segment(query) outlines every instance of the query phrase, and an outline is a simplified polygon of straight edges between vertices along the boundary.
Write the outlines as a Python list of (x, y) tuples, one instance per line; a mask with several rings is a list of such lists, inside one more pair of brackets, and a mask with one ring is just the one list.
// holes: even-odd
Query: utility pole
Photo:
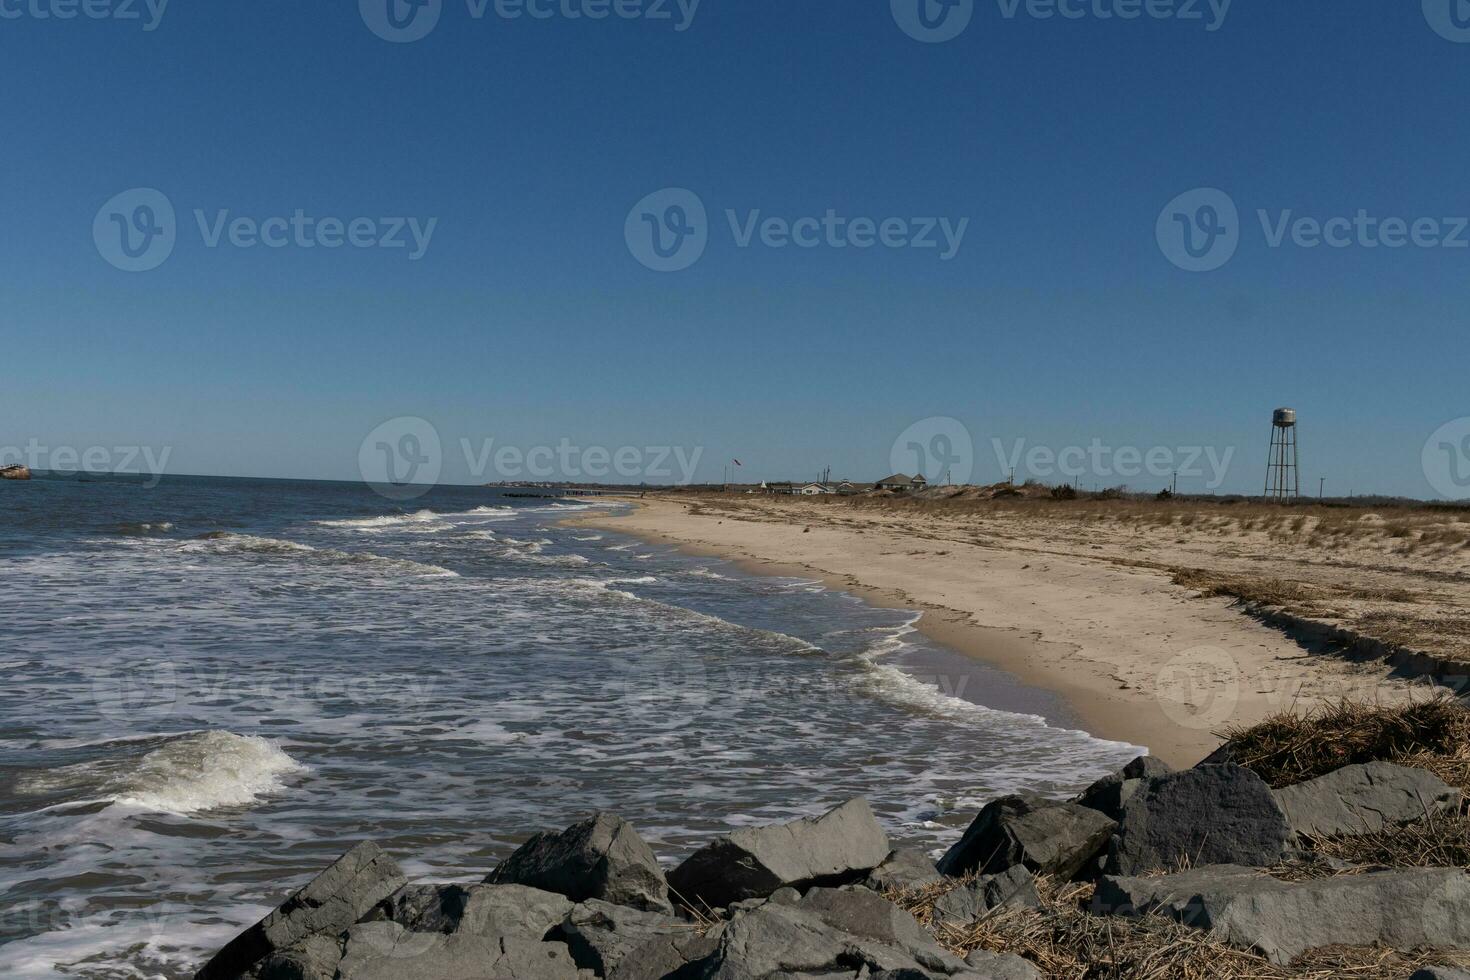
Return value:
[(1319, 501), (1324, 500), (1325, 481), (1325, 477), (1319, 477)]

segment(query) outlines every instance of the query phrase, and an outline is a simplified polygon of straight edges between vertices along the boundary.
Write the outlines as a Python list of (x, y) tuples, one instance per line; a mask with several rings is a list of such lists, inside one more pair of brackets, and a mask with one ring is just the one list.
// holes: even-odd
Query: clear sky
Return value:
[[(1236, 452), (1223, 480), (1181, 478), (1181, 488), (1260, 492), (1273, 407), (1300, 411), (1303, 488), (1436, 496), (1420, 457), (1431, 432), (1470, 413), (1468, 214), (1470, 11), (1411, 0), (1116, 0), (1051, 3), (973, 0), (973, 12), (923, 0), (940, 33), (971, 19), (953, 39), (930, 44), (908, 0), (602, 0), (539, 0), (544, 19), (474, 0), (294, 2), (147, 0), (0, 0), (0, 117), (6, 176), (0, 198), (0, 447), (166, 448), (170, 472), (356, 479), (364, 437), (395, 416), (426, 418), (442, 440), (444, 480), (476, 482), (517, 475), (471, 466), (462, 447), (664, 447), (702, 452), (696, 478), (713, 480), (737, 456), (745, 479), (886, 476), (901, 432), (933, 416), (959, 419), (974, 443), (973, 480), (999, 479), (1016, 447), (1213, 447)], [(670, 212), (666, 188), (688, 189), (704, 208), (705, 251), (685, 269), (656, 272), (637, 233), (699, 221)], [(1211, 229), (1196, 188), (1218, 188), (1237, 209), (1222, 267), (1194, 273), (1167, 229)], [(165, 241), (173, 250), (151, 271), (125, 272), (119, 234), (163, 229), (158, 208), (139, 214), (136, 187), (157, 190), (177, 214)], [(1336, 225), (1337, 246), (1304, 247), (1312, 228), (1277, 228), (1298, 218), (1432, 219), (1406, 247), (1384, 247), (1379, 224)], [(360, 224), (361, 241), (395, 237), (407, 247), (331, 247), (326, 217)], [(823, 218), (831, 210), (843, 225), (800, 225), (801, 248), (761, 221)], [(1166, 479), (1086, 473), (1079, 480), (1157, 489)], [(890, 247), (874, 238), (887, 219), (891, 243), (929, 236), (938, 248)], [(256, 246), (243, 216), (284, 247)], [(300, 212), (313, 222), (304, 238), (282, 221)]]

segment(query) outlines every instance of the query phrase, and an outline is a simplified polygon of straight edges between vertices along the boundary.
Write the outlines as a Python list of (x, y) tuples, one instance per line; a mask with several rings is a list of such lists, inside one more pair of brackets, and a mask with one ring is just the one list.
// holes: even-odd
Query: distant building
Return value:
[(896, 474), (878, 482), (875, 486), (880, 490), (891, 490), (901, 492), (910, 492), (925, 489), (928, 485), (927, 481), (922, 474), (911, 476)]
[(835, 490), (821, 483), (810, 483), (793, 492), (800, 495), (811, 496), (831, 494), (835, 493)]

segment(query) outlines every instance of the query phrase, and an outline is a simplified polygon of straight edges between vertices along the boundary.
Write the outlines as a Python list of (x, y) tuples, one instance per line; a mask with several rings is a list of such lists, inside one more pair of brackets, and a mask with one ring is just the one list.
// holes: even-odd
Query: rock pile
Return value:
[[(1147, 757), (1100, 781), (1070, 803), (1012, 796), (988, 804), (937, 865), (921, 852), (893, 848), (864, 800), (852, 800), (817, 818), (735, 831), (698, 850), (666, 875), (632, 825), (602, 812), (559, 833), (536, 834), (478, 885), (409, 884), (392, 859), (370, 842), (355, 847), (258, 924), (228, 944), (196, 974), (196, 980), (774, 980), (819, 974), (832, 980), (1034, 980), (1043, 974), (1019, 956), (976, 950), (963, 959), (938, 944), (930, 930), (890, 899), (903, 892), (931, 895), (932, 925), (968, 925), (999, 910), (1040, 906), (1035, 875), (1096, 882), (1089, 911), (1095, 916), (1164, 916), (1281, 964), (1322, 946), (1380, 944), (1398, 949), (1470, 950), (1470, 879), (1460, 868), (1352, 869), (1353, 873), (1289, 882), (1261, 870), (1297, 856), (1313, 836), (1377, 831), (1456, 807), (1460, 793), (1427, 772), (1379, 763), (1348, 767), (1307, 783), (1274, 791), (1246, 768), (1216, 763), (1176, 772)], [(1417, 975), (1457, 977), (1439, 968)]]

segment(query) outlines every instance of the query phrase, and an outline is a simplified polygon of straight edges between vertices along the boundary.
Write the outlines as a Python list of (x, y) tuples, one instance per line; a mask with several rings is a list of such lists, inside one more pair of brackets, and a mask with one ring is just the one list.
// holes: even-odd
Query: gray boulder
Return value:
[(404, 885), (406, 880), (395, 861), (372, 842), (364, 842), (351, 849), (264, 919), (228, 943), (195, 975), (195, 980), (236, 980), (274, 954), (292, 952), (275, 966), (285, 971), (297, 959), (309, 961), (324, 951), (319, 947), (291, 950), (311, 937), (336, 937), (379, 903)]
[(1275, 790), (1274, 794), (1293, 831), (1304, 836), (1322, 837), (1371, 833), (1392, 826), (1402, 825), (1445, 812), (1458, 804), (1461, 794), (1427, 770), (1378, 761), (1362, 765), (1351, 765), (1307, 782)]
[(704, 934), (690, 930), (670, 935), (656, 936), (628, 952), (607, 976), (607, 980), (700, 980), (706, 964), (718, 949), (724, 926), (719, 924)]
[(1423, 968), (1412, 974), (1409, 980), (1470, 980), (1470, 972), (1450, 967), (1439, 966)]
[(958, 886), (935, 901), (934, 908), (936, 915), (941, 918), (963, 923), (971, 922), (992, 909), (1002, 906), (1037, 908), (1041, 904), (1033, 874), (1023, 865), (1016, 865), (1004, 872), (993, 875), (984, 875), (971, 882)]
[(915, 848), (897, 848), (891, 852), (883, 862), (869, 874), (863, 884), (878, 892), (911, 890), (928, 886), (944, 880), (944, 876), (937, 871), (934, 861), (923, 851)]
[(1292, 837), (1285, 815), (1268, 786), (1251, 771), (1235, 766), (1206, 766), (1153, 777), (1145, 781), (1124, 805), (1106, 862), (1109, 874), (1136, 874), (1188, 865), (1231, 864), (1266, 867), (1285, 857)]
[(488, 936), (462, 932), (451, 934), (411, 932), (388, 920), (354, 925), (345, 936), (343, 956), (338, 967), (337, 980), (580, 980), (579, 972), (566, 945), (513, 936)]
[(969, 971), (965, 963), (937, 946), (913, 917), (866, 888), (814, 888), (796, 904), (769, 902), (738, 915), (725, 926), (717, 951), (707, 963), (704, 980), (761, 980), (797, 974), (816, 974), (845, 976), (899, 974), (908, 980), (951, 976)]
[(1470, 877), (1459, 869), (1406, 869), (1288, 882), (1240, 866), (1212, 866), (1160, 877), (1103, 877), (1093, 898), (1093, 913), (1136, 916), (1156, 913), (1213, 933), (1233, 945), (1256, 950), (1274, 962), (1285, 964), (1306, 951), (1326, 946), (1379, 944), (1404, 951), (1421, 947), (1470, 948)]
[(1042, 975), (1038, 968), (1028, 961), (1018, 955), (995, 953), (977, 949), (969, 953), (965, 959), (966, 965), (973, 971), (990, 980), (1042, 980)]
[(311, 936), (286, 949), (271, 954), (245, 975), (252, 980), (333, 980), (342, 955), (341, 944), (337, 936)]
[(652, 851), (630, 824), (613, 814), (602, 812), (559, 833), (540, 833), (533, 836), (484, 880), (490, 884), (519, 884), (567, 896), (575, 902), (597, 899), (620, 905), (654, 911), (671, 912), (667, 884)]
[(1096, 810), (1071, 803), (1058, 803), (1020, 796), (1007, 796), (986, 805), (961, 838), (937, 863), (939, 872), (955, 878), (976, 872), (994, 874), (1021, 863), (1034, 872), (1071, 878), (1106, 844), (1117, 824)]
[(451, 934), (462, 932), (485, 936), (514, 936), (541, 939), (562, 922), (573, 909), (573, 903), (564, 896), (520, 885), (447, 885), (416, 884), (405, 886), (373, 909), (361, 921), (391, 921), (411, 932)]
[(722, 908), (742, 900), (767, 897), (783, 886), (802, 888), (861, 881), (889, 855), (888, 840), (865, 800), (854, 799), (814, 819), (810, 818), (767, 827), (739, 829), (697, 851), (669, 874), (669, 885), (679, 900), (691, 908)]
[(674, 939), (694, 933), (695, 927), (670, 915), (629, 908), (591, 899), (574, 907), (559, 928), (556, 938), (566, 942), (577, 966), (595, 971), (599, 976), (608, 977), (632, 953), (653, 941), (666, 940), (658, 945), (671, 947)]
[(1132, 761), (1122, 769), (1095, 782), (1074, 801), (1078, 804), (1098, 811), (1116, 821), (1120, 817), (1123, 806), (1145, 780), (1157, 776), (1161, 776), (1173, 771), (1168, 764), (1152, 756), (1143, 756)]

